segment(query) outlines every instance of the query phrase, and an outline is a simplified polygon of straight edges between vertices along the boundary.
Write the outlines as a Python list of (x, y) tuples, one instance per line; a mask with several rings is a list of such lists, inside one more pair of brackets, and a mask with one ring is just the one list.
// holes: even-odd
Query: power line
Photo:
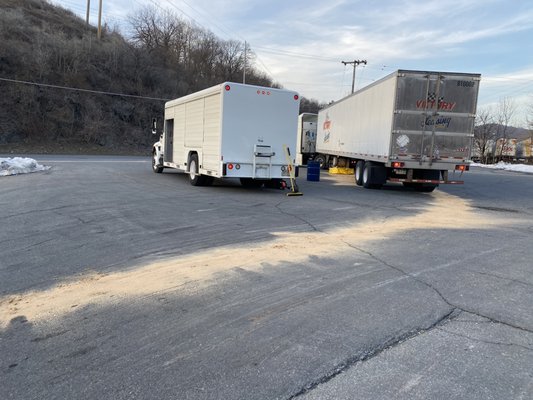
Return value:
[(353, 69), (352, 88), (352, 93), (354, 93), (355, 82), (355, 78), (356, 66), (360, 64), (362, 64), (366, 65), (368, 61), (364, 60), (355, 60), (350, 62), (341, 61), (341, 63), (345, 65), (345, 66), (349, 64), (353, 65)]
[(285, 50), (269, 48), (270, 47), (257, 46), (253, 46), (257, 49), (259, 49), (265, 52), (297, 58), (306, 58), (315, 60), (330, 61), (337, 62), (337, 59), (327, 57), (315, 56), (308, 54), (294, 52)]
[(11, 79), (5, 78), (0, 78), (0, 81), (8, 82), (13, 83), (30, 85), (44, 87), (66, 90), (106, 95), (124, 97), (135, 98), (140, 99), (162, 101), (167, 101), (172, 100), (167, 98), (159, 98), (143, 96), (133, 95), (118, 93), (85, 89), (63, 86), (55, 85), (33, 82)]

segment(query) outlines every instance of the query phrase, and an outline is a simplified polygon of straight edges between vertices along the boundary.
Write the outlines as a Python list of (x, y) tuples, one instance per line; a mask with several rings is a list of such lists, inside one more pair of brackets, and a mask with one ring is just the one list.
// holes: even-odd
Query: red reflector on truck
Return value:
[(299, 96), (298, 95), (294, 95), (294, 100), (298, 100), (299, 98)]
[(228, 91), (231, 89), (230, 85), (225, 85), (225, 90)]

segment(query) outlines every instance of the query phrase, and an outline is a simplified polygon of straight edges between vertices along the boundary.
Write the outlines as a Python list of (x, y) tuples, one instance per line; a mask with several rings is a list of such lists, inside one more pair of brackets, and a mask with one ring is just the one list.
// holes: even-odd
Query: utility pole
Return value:
[(89, 23), (90, 9), (90, 0), (87, 0), (87, 5), (86, 20), (86, 24), (88, 27)]
[(98, 25), (97, 38), (100, 39), (101, 37), (101, 25), (102, 7), (102, 0), (99, 0), (99, 10), (98, 21)]
[(246, 82), (246, 76), (247, 58), (247, 43), (245, 40), (244, 45), (244, 60), (243, 77), (243, 84), (247, 83)]
[(355, 83), (355, 78), (356, 66), (360, 64), (367, 64), (367, 61), (365, 60), (355, 60), (350, 62), (340, 61), (345, 65), (352, 64), (353, 66), (352, 88), (352, 93), (354, 93)]

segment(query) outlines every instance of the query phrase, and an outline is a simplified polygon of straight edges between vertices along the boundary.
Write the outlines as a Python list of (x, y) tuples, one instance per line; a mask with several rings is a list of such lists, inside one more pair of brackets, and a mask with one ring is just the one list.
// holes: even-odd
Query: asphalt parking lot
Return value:
[(41, 163), (52, 166), (49, 171), (0, 179), (0, 367), (0, 399), (76, 398), (158, 399), (429, 399), (516, 399), (533, 397), (533, 249), (533, 175), (474, 169), (465, 176), (465, 184), (441, 187), (432, 193), (418, 193), (393, 184), (379, 191), (355, 187), (352, 176), (322, 174), (319, 182), (307, 182), (304, 168), (299, 181), (302, 197), (289, 197), (282, 190), (242, 188), (237, 182), (217, 183), (211, 187), (191, 187), (185, 175), (173, 173), (153, 174), (147, 157), (34, 156)]

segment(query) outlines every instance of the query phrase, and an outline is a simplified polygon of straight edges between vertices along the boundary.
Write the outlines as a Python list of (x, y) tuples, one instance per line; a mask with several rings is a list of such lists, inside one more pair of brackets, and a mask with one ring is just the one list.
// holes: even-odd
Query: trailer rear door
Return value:
[(472, 145), (473, 130), (480, 78), (480, 74), (460, 74), (399, 71), (397, 83), (396, 102), (392, 141), (391, 145), (392, 155), (404, 160), (415, 160), (429, 164), (436, 161), (441, 162), (455, 162), (469, 159)]

